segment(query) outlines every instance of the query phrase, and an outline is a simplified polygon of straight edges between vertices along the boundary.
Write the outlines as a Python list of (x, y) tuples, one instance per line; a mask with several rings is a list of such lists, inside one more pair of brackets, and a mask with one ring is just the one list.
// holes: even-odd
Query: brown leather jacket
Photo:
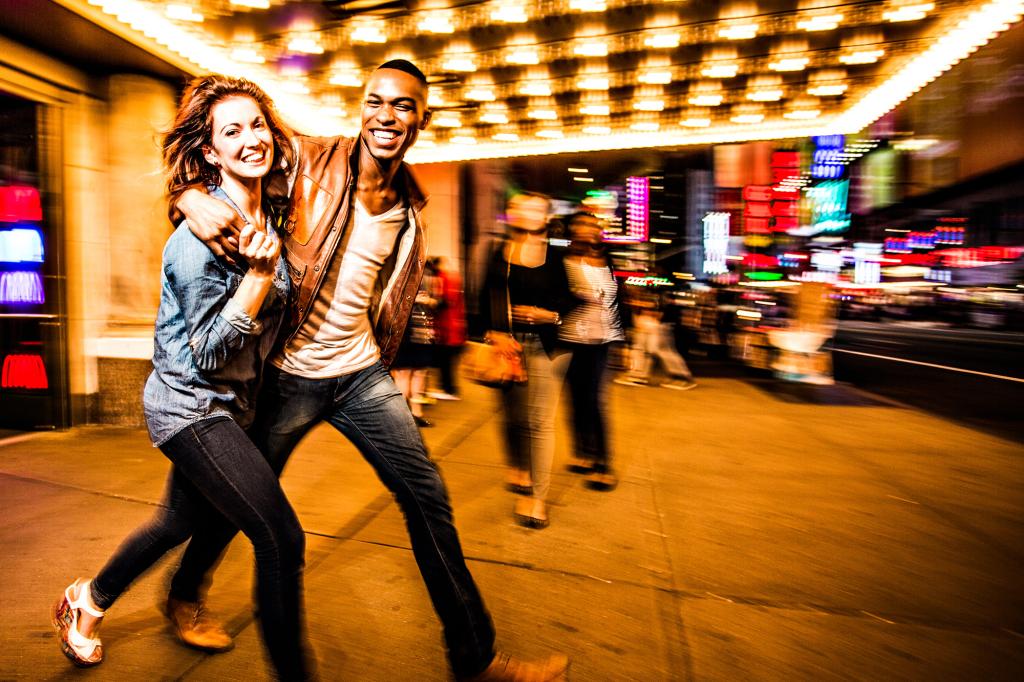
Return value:
[[(292, 284), (291, 314), (279, 341), (281, 347), (287, 344), (303, 324), (322, 285), (327, 269), (347, 230), (355, 193), (355, 182), (359, 148), (358, 138), (295, 136), (292, 141), (296, 152), (296, 163), (289, 182), (292, 190), (283, 221), (285, 253)], [(397, 179), (405, 189), (405, 196), (409, 209), (409, 222), (396, 239), (396, 247), (380, 272), (369, 312), (383, 364), (389, 367), (403, 337), (423, 272), (425, 253), (424, 223), (421, 212), (427, 200), (404, 162)], [(267, 192), (273, 195), (275, 187), (270, 187)]]

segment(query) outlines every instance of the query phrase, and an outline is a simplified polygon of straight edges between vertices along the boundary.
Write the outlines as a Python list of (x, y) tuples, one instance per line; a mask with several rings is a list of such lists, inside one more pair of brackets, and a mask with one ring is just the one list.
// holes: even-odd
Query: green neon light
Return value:
[(783, 276), (781, 273), (765, 272), (750, 272), (745, 274), (749, 279), (759, 281), (774, 281), (781, 280)]

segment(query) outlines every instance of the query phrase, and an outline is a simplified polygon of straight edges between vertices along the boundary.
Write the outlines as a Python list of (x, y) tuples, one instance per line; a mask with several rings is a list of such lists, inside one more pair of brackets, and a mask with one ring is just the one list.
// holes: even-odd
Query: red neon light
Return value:
[(42, 212), (39, 191), (34, 187), (22, 185), (0, 186), (0, 222), (38, 221), (42, 220)]
[(46, 372), (42, 357), (36, 354), (10, 354), (4, 358), (0, 380), (0, 388), (11, 389), (48, 389), (48, 382)]

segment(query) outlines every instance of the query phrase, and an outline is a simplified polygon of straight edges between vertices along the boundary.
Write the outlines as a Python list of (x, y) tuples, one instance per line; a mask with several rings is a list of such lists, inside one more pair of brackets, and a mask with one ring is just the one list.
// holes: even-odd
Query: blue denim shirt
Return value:
[[(147, 381), (144, 392), (144, 413), (152, 442), (158, 447), (184, 427), (201, 420), (218, 416), (229, 416), (245, 429), (250, 425), (254, 415), (256, 396), (263, 374), (265, 361), (271, 351), (285, 314), (290, 285), (283, 253), (277, 264), (273, 283), (255, 321), (231, 300), (245, 273), (244, 269), (215, 256), (189, 229), (184, 220), (167, 241), (163, 253), (160, 302), (155, 328), (154, 369)], [(220, 187), (209, 188), (210, 195), (235, 206)], [(272, 229), (272, 221), (268, 219), (268, 229)]]

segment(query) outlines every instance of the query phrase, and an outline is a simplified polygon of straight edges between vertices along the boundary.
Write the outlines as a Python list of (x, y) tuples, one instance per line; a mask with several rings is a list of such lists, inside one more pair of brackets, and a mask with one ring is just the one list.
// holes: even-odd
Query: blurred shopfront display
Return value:
[(59, 193), (58, 176), (49, 144), (56, 131), (51, 113), (37, 103), (14, 96), (0, 95), (0, 428), (63, 428), (70, 422), (67, 377), (66, 314), (63, 304), (62, 236), (59, 211), (53, 200)]

